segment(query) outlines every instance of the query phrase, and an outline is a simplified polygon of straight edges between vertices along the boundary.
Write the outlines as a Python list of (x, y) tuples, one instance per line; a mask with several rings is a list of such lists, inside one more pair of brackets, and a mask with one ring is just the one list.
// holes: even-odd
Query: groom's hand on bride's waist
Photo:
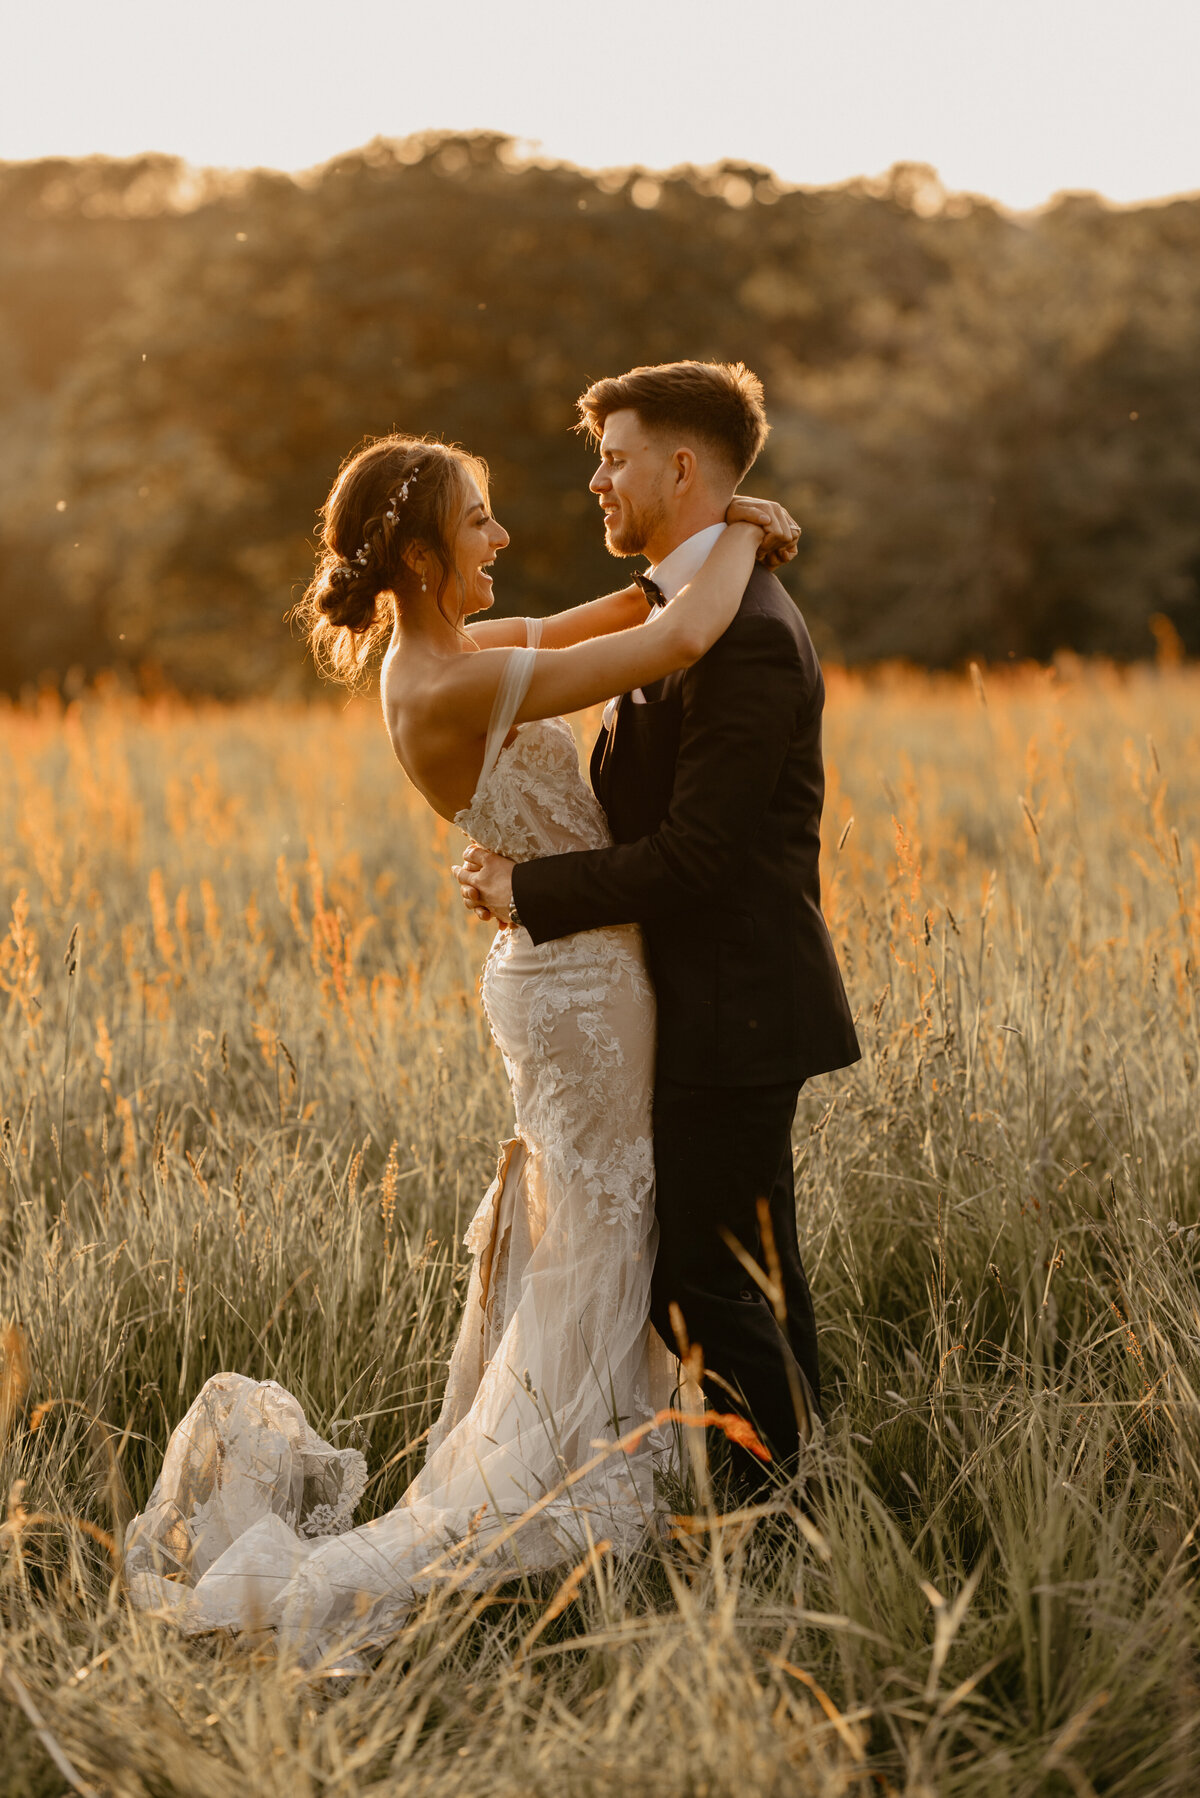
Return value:
[(506, 927), (511, 923), (513, 862), (472, 842), (465, 851), (462, 864), (455, 866), (452, 871), (459, 882), (464, 905), (476, 916), (485, 920), (492, 918)]

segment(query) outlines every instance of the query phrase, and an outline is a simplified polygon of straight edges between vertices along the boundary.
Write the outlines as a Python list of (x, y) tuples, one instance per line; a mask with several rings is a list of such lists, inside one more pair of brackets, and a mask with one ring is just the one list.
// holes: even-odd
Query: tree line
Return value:
[(789, 189), (755, 166), (599, 173), (524, 158), (500, 135), (439, 134), (371, 144), (308, 175), (197, 172), (168, 157), (57, 159), (0, 166), (0, 688), (152, 664), (185, 691), (296, 691), (311, 677), (283, 619), (308, 577), (317, 509), (342, 456), (366, 435), (399, 428), (458, 439), (490, 461), (496, 510), (514, 538), (497, 571), (502, 610), (545, 613), (616, 584), (587, 484), (592, 455), (572, 430), (575, 395), (597, 375), (682, 356), (745, 360), (763, 376), (774, 431), (748, 487), (784, 499), (804, 525), (801, 555), (785, 577), (825, 655), (850, 661), (902, 656), (936, 666), (1070, 650), (1136, 659), (1164, 641), (1200, 651), (1200, 198), (1120, 210), (1088, 195), (1064, 196), (1036, 214), (1013, 216), (983, 198), (949, 194), (922, 164), (828, 189)]

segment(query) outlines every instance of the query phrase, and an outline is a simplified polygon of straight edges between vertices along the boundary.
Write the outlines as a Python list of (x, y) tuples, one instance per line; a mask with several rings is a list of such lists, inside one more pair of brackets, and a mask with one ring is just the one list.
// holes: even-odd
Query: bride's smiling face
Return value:
[(490, 565), (499, 551), (510, 543), (509, 535), (492, 515), (477, 482), (468, 476), (465, 508), (455, 541), (455, 565), (464, 596), (462, 617), (468, 616), (490, 608), (495, 601)]

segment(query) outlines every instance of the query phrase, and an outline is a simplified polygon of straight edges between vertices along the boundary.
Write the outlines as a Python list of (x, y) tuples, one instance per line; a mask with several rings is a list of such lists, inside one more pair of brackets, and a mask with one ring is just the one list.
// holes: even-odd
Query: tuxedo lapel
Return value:
[(666, 815), (670, 802), (678, 744), (683, 674), (673, 673), (643, 689), (646, 702), (638, 704), (628, 692), (619, 699), (610, 725), (601, 729), (591, 755), (590, 772), (593, 789), (605, 813), (616, 843), (627, 843), (652, 832)]
[(594, 793), (606, 812), (608, 811), (607, 791), (612, 733), (607, 727), (602, 727), (593, 747), (589, 764), (589, 772)]

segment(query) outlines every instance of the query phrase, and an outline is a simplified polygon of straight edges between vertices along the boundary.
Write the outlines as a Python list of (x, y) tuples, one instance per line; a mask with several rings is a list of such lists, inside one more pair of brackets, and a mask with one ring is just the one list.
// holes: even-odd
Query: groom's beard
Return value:
[(661, 500), (640, 510), (630, 510), (621, 514), (616, 524), (606, 522), (606, 547), (613, 556), (626, 557), (644, 553), (646, 545), (653, 539), (665, 520), (666, 508)]

